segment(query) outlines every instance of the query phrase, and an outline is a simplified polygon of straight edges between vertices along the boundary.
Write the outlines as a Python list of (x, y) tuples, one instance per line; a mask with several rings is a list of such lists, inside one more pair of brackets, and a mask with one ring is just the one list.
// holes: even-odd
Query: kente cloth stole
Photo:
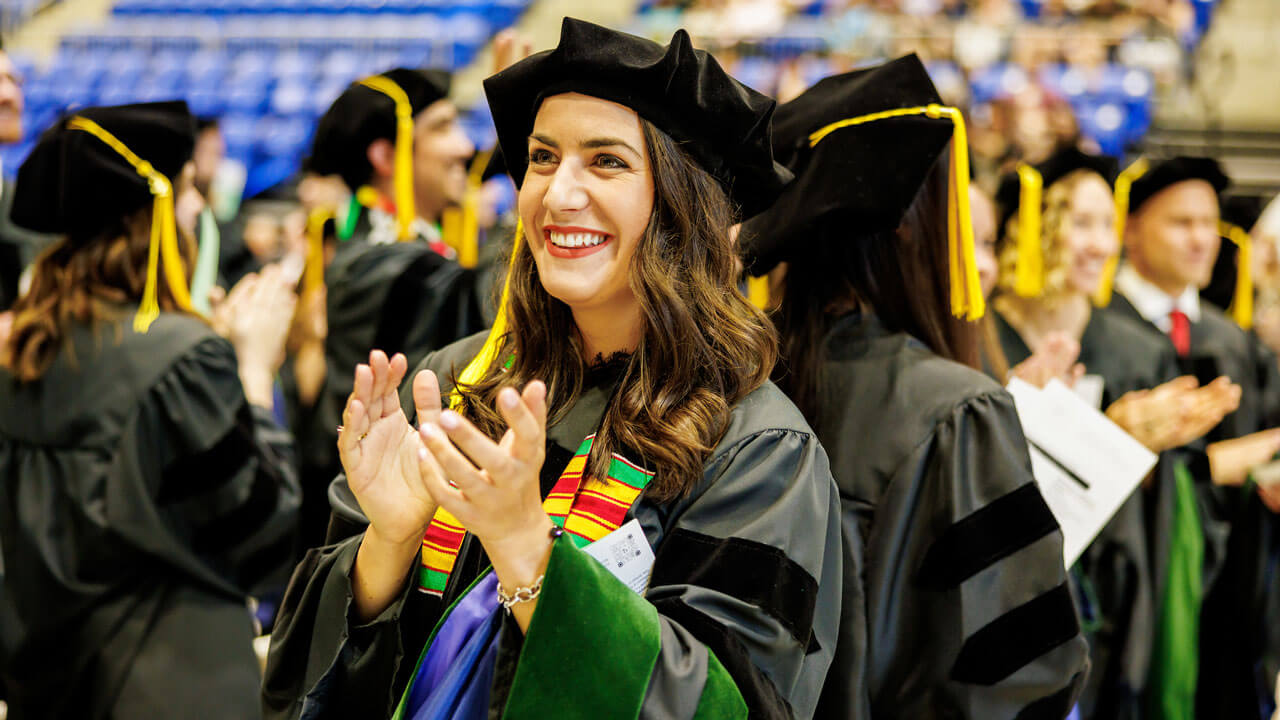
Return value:
[[(578, 547), (588, 545), (620, 527), (628, 510), (655, 475), (615, 453), (611, 456), (607, 477), (601, 483), (585, 477), (586, 462), (596, 436), (594, 432), (583, 441), (543, 503), (544, 509), (553, 522), (564, 529)], [(418, 590), (432, 595), (442, 596), (466, 534), (461, 522), (444, 509), (439, 508), (423, 538)]]

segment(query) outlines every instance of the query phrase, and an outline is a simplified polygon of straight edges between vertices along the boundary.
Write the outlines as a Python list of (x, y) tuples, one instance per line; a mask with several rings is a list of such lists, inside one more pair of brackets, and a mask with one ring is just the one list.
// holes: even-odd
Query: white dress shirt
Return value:
[(1116, 274), (1115, 287), (1135, 308), (1141, 316), (1153, 324), (1167, 335), (1171, 328), (1170, 312), (1176, 309), (1182, 311), (1191, 323), (1199, 322), (1201, 314), (1199, 292), (1194, 286), (1189, 286), (1178, 296), (1171, 296), (1143, 277), (1130, 264), (1124, 263)]

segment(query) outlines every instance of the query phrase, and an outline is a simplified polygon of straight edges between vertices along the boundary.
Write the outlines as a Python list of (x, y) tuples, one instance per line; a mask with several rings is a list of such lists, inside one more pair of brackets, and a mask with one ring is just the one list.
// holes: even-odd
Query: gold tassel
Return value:
[(479, 248), (479, 229), (478, 214), (483, 174), (493, 151), (483, 151), (476, 155), (469, 169), (463, 200), (459, 207), (448, 208), (443, 212), (441, 222), (442, 238), (445, 243), (456, 251), (458, 263), (465, 268), (473, 268), (478, 264)]
[(328, 221), (335, 218), (335, 213), (331, 208), (323, 207), (316, 207), (309, 213), (307, 224), (307, 249), (303, 281), (303, 295), (308, 295), (320, 289), (324, 283), (324, 227)]
[(1043, 178), (1035, 168), (1025, 163), (1020, 163), (1017, 168), (1020, 186), (1020, 195), (1018, 213), (1017, 255), (1015, 268), (1014, 289), (1016, 294), (1025, 298), (1039, 297), (1044, 291), (1044, 279), (1042, 241), (1042, 208)]
[[(518, 255), (524, 234), (522, 219), (517, 224), (499, 307), (495, 320), (481, 349), (477, 354), (464, 368), (458, 376), (458, 385), (472, 385), (483, 379), (485, 373), (492, 364), (498, 352), (501, 340), (508, 331), (508, 308), (510, 300), (510, 289)], [(461, 404), (461, 395), (455, 388), (450, 398), (450, 406), (456, 410)]]
[(956, 108), (931, 104), (925, 109), (928, 117), (944, 117), (950, 119), (954, 126), (951, 144), (951, 212), (949, 216), (948, 234), (953, 279), (951, 301), (953, 316), (971, 321), (980, 320), (985, 313), (985, 296), (982, 291), (976, 259), (970, 203), (968, 149), (966, 129), (962, 113)]
[(1145, 158), (1140, 158), (1117, 176), (1114, 192), (1115, 214), (1115, 232), (1118, 243), (1118, 250), (1107, 261), (1094, 296), (1094, 304), (1098, 307), (1106, 307), (1110, 303), (1114, 286), (1114, 280), (1124, 242), (1126, 224), (1128, 215), (1131, 184), (1147, 172), (1149, 165)]
[(414, 239), (412, 226), (416, 216), (413, 173), (413, 136), (414, 126), (412, 105), (406, 93), (393, 81), (381, 74), (362, 79), (360, 84), (390, 97), (395, 104), (396, 122), (395, 156), (394, 160), (393, 185), (398, 227), (398, 240), (407, 241)]
[(463, 225), (462, 211), (461, 207), (450, 207), (443, 210), (441, 217), (441, 238), (444, 244), (458, 252), (462, 243)]
[(462, 206), (461, 236), (458, 251), (458, 262), (462, 267), (473, 268), (478, 264), (479, 254), (479, 220), (478, 216), (481, 192), (483, 184), (483, 175), (492, 155), (492, 150), (477, 153), (468, 172), (467, 184)]
[(948, 245), (951, 309), (954, 316), (972, 321), (981, 318), (985, 312), (985, 298), (982, 292), (976, 260), (969, 197), (969, 174), (967, 137), (962, 113), (954, 107), (932, 104), (925, 106), (889, 110), (841, 120), (819, 129), (809, 136), (810, 147), (814, 147), (827, 136), (839, 129), (891, 118), (924, 115), (936, 119), (946, 118), (952, 122), (953, 128), (948, 186)]
[(748, 300), (751, 304), (762, 311), (768, 311), (770, 303), (770, 295), (769, 278), (767, 274), (759, 277), (747, 277)]
[(1253, 304), (1254, 298), (1252, 274), (1252, 237), (1247, 231), (1240, 227), (1225, 221), (1219, 221), (1219, 233), (1237, 245), (1237, 277), (1234, 294), (1229, 313), (1240, 327), (1245, 330), (1251, 330), (1253, 319)]
[(67, 128), (86, 132), (94, 136), (120, 155), (147, 181), (153, 197), (153, 205), (146, 276), (142, 300), (135, 316), (133, 326), (136, 332), (145, 333), (159, 315), (158, 290), (159, 265), (163, 262), (166, 281), (176, 304), (184, 311), (194, 313), (188, 287), (185, 269), (177, 239), (173, 191), (170, 181), (147, 161), (139, 157), (112, 134), (93, 121), (81, 116), (75, 116), (68, 121)]

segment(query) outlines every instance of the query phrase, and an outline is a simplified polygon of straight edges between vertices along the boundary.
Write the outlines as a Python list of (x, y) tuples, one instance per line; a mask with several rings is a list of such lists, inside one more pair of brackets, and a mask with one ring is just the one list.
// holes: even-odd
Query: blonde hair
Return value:
[[(1043, 292), (1039, 299), (1046, 302), (1052, 302), (1067, 294), (1070, 257), (1063, 239), (1063, 232), (1071, 207), (1071, 200), (1078, 186), (1090, 176), (1101, 178), (1095, 171), (1083, 168), (1072, 171), (1049, 187), (1044, 194), (1040, 241), (1044, 271)], [(997, 289), (1003, 294), (1013, 295), (1017, 260), (1019, 221), (1016, 212), (1007, 222), (1004, 232), (1004, 240), (998, 252), (998, 272)]]

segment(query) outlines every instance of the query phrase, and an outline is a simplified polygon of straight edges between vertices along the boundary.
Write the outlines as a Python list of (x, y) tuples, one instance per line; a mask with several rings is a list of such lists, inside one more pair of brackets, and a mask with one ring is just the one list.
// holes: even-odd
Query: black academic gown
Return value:
[[(1274, 696), (1276, 668), (1280, 663), (1280, 638), (1274, 628), (1280, 624), (1280, 584), (1276, 569), (1280, 556), (1280, 520), (1266, 509), (1253, 489), (1212, 487), (1206, 462), (1194, 466), (1206, 543), (1204, 598), (1201, 615), (1199, 675), (1197, 685), (1197, 717), (1261, 718), (1260, 705)], [(1201, 320), (1190, 325), (1190, 354), (1179, 360), (1184, 372), (1195, 374), (1204, 382), (1218, 375), (1226, 375), (1242, 387), (1240, 407), (1210, 434), (1209, 440), (1232, 438), (1280, 425), (1280, 374), (1275, 355), (1253, 334), (1243, 331), (1212, 304), (1201, 302)], [(1150, 332), (1169, 340), (1155, 325), (1145, 320), (1123, 294), (1115, 293), (1110, 307), (1143, 324)]]
[(371, 228), (365, 212), (361, 217), (353, 238), (339, 244), (334, 259), (325, 272), (328, 333), (325, 342), (326, 378), (315, 407), (307, 416), (308, 427), (299, 429), (304, 491), (303, 538), (308, 545), (320, 543), (329, 514), (325, 493), (331, 480), (341, 471), (336, 449), (337, 427), (352, 387), (355, 366), (368, 360), (369, 351), (380, 348), (389, 355), (404, 352), (412, 368), (430, 352), (487, 327), (476, 283), (477, 273), (439, 255), (423, 241), (374, 244), (366, 241)]
[(292, 557), (299, 490), (291, 466), (291, 441), (263, 409), (249, 405), (242, 394), (234, 349), (199, 320), (163, 312), (145, 335), (132, 332), (133, 308), (122, 310), (120, 322), (73, 328), (69, 345), (39, 382), (20, 384), (0, 370), (0, 544), (4, 555), (5, 586), (0, 605), (0, 663), (9, 689), (9, 719), (58, 718), (257, 717), (259, 672), (251, 644), (254, 630), (245, 595), (262, 586), (280, 587)]
[(908, 334), (886, 332), (873, 315), (853, 313), (839, 320), (828, 335), (816, 432), (828, 451), (841, 495), (845, 544), (845, 584), (839, 648), (825, 687), (819, 718), (1063, 718), (1074, 704), (1087, 672), (1087, 653), (1063, 565), (1062, 534), (1033, 480), (1027, 446), (1010, 395), (983, 374), (938, 357)]
[[(1148, 531), (1148, 517), (1167, 523), (1171, 518), (1172, 500), (1174, 453), (1161, 456), (1148, 490), (1139, 489), (1118, 510), (1073, 568), (1076, 590), (1090, 644), (1091, 671), (1080, 704), (1083, 718), (1112, 719), (1143, 717), (1143, 695), (1151, 660), (1152, 640), (1167, 567), (1165, 548), (1154, 549)], [(1079, 361), (1088, 373), (1103, 378), (1102, 410), (1128, 392), (1153, 388), (1179, 375), (1174, 349), (1139, 324), (1111, 309), (1093, 309), (1080, 341)], [(1032, 353), (1017, 331), (997, 312), (993, 317), (1001, 344), (1011, 366), (1022, 362)]]
[[(838, 499), (824, 452), (795, 407), (769, 382), (735, 405), (728, 430), (708, 459), (703, 477), (686, 497), (671, 502), (651, 503), (643, 493), (626, 515), (638, 519), (657, 556), (644, 607), (656, 609), (662, 639), (641, 697), (635, 698), (641, 717), (691, 718), (698, 704), (711, 654), (728, 672), (755, 718), (811, 718), (835, 647), (841, 588)], [(415, 661), (444, 606), (456, 599), (487, 564), (480, 542), (467, 535), (442, 600), (405, 588), (404, 594), (373, 622), (359, 626), (350, 619), (350, 575), (361, 536), (308, 552), (289, 585), (272, 642), (264, 685), (264, 703), (270, 718), (384, 718), (390, 715), (413, 674)], [(505, 626), (491, 698), (491, 718), (502, 712), (513, 674), (530, 658), (559, 657), (575, 667), (546, 689), (545, 717), (600, 717), (574, 688), (585, 686), (606, 692), (622, 670), (603, 661), (584, 668), (575, 658), (606, 657), (603, 645), (632, 644), (626, 631), (608, 630), (553, 647), (533, 638), (540, 619), (563, 611), (553, 588), (554, 554), (528, 639), (522, 642), (513, 622)], [(548, 453), (542, 474), (544, 495), (583, 438), (595, 431), (611, 396), (614, 382), (593, 372), (580, 399), (566, 416), (548, 429)], [(484, 337), (475, 336), (429, 356), (423, 364), (445, 379), (461, 369), (479, 349)], [(603, 601), (578, 609), (592, 617), (564, 618), (565, 627), (593, 626), (597, 619), (616, 629), (620, 608)], [(335, 513), (358, 531), (363, 519), (342, 479), (334, 485)]]

